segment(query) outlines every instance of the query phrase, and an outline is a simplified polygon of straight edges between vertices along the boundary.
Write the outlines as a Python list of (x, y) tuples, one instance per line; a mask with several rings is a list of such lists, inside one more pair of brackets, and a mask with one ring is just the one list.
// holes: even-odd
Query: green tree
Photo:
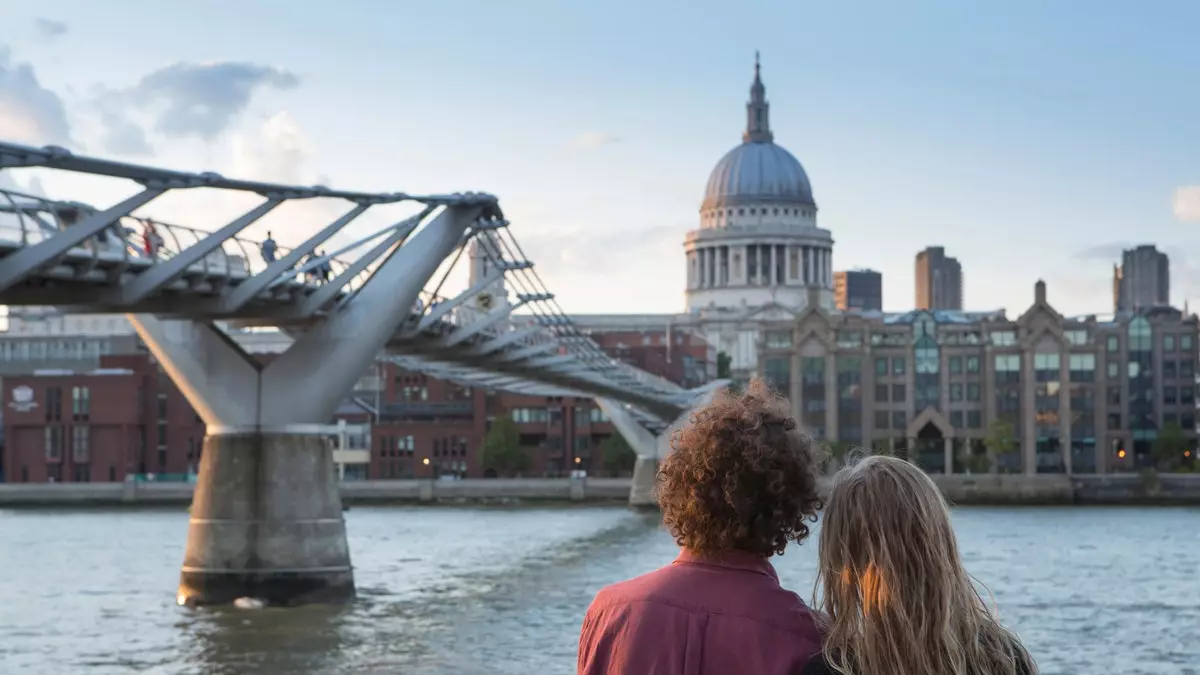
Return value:
[(717, 379), (726, 379), (731, 377), (731, 367), (732, 359), (727, 353), (720, 351), (717, 355)]
[(517, 473), (527, 470), (531, 462), (529, 454), (520, 444), (520, 434), (517, 425), (507, 414), (495, 420), (485, 438), (481, 452), (481, 463), (485, 470), (492, 470), (498, 474), (509, 473)]
[(637, 456), (635, 452), (620, 434), (613, 433), (601, 442), (598, 447), (601, 453), (604, 468), (610, 475), (615, 476), (632, 471), (636, 462)]
[(1016, 452), (1017, 444), (1012, 424), (1006, 420), (999, 419), (992, 422), (988, 429), (984, 442), (989, 452), (995, 459), (997, 468), (1001, 466), (1001, 460), (1009, 457), (1012, 453)]
[(1173, 471), (1183, 465), (1185, 451), (1189, 450), (1190, 444), (1183, 431), (1182, 427), (1176, 422), (1169, 422), (1163, 426), (1153, 444), (1152, 451), (1156, 467), (1163, 471)]

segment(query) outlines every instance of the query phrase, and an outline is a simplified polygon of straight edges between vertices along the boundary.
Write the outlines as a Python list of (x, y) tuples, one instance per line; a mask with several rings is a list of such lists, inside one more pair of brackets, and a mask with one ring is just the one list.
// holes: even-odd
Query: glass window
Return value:
[(976, 356), (969, 356), (966, 361), (967, 371), (969, 373), (980, 373), (980, 359)]
[(1174, 404), (1177, 399), (1177, 391), (1175, 387), (1169, 386), (1164, 386), (1162, 392), (1163, 404)]
[(950, 418), (950, 422), (952, 427), (959, 428), (963, 428), (963, 411), (959, 410), (951, 411)]
[(1064, 331), (1064, 337), (1069, 344), (1076, 345), (1083, 345), (1087, 343), (1088, 335), (1086, 330), (1076, 329)]
[(851, 348), (858, 347), (862, 345), (861, 333), (854, 331), (838, 331), (836, 338), (836, 343), (838, 347)]
[(877, 357), (875, 360), (875, 374), (878, 376), (886, 376), (888, 373), (888, 359), (885, 357)]
[(973, 410), (967, 412), (967, 423), (969, 428), (976, 429), (982, 428), (982, 418), (981, 411)]
[(977, 383), (969, 383), (967, 386), (967, 400), (969, 401), (976, 402), (981, 400), (981, 386)]
[(888, 411), (876, 411), (874, 415), (875, 419), (874, 421), (876, 429), (887, 429), (889, 425), (889, 418), (890, 416)]
[(961, 356), (951, 356), (948, 360), (949, 373), (954, 374), (959, 374), (963, 372), (963, 364)]
[(906, 401), (906, 386), (902, 384), (892, 385), (892, 402), (897, 403), (902, 403)]
[(906, 415), (904, 411), (893, 411), (892, 416), (892, 428), (902, 430), (906, 428)]
[(1139, 316), (1131, 320), (1128, 327), (1129, 345), (1128, 349), (1131, 351), (1150, 351), (1152, 344), (1152, 330), (1150, 324), (1146, 318)]
[(1121, 402), (1121, 398), (1120, 387), (1116, 386), (1111, 386), (1107, 388), (1107, 394), (1106, 396), (1108, 405), (1119, 405)]
[(1010, 346), (1016, 344), (1016, 335), (1015, 331), (993, 331), (990, 336), (992, 344), (998, 346)]
[(875, 387), (875, 398), (876, 402), (888, 402), (888, 385), (884, 384), (877, 384)]
[(1119, 351), (1119, 340), (1117, 336), (1109, 336), (1107, 339), (1107, 351), (1111, 352), (1115, 352)]
[[(950, 402), (961, 402), (964, 397), (964, 386), (960, 383), (952, 383), (950, 386)], [(955, 426), (961, 426), (960, 424)]]
[(1194, 395), (1194, 388), (1191, 386), (1180, 387), (1179, 393), (1180, 395), (1179, 400), (1180, 404), (1189, 405), (1194, 404), (1195, 400)]
[(894, 375), (904, 375), (906, 371), (906, 360), (902, 357), (894, 357), (892, 360), (892, 369)]
[(1193, 339), (1191, 335), (1185, 335), (1180, 335), (1179, 341), (1179, 345), (1181, 350), (1191, 350), (1193, 347)]
[(1119, 378), (1119, 364), (1115, 362), (1109, 362), (1107, 365), (1107, 374), (1108, 378)]
[(1121, 429), (1121, 418), (1120, 414), (1116, 413), (1110, 413), (1107, 417), (1107, 421), (1108, 429)]
[(792, 345), (792, 331), (766, 331), (765, 338), (766, 348), (773, 349), (790, 348)]
[(1175, 348), (1175, 336), (1168, 334), (1163, 336), (1163, 349), (1166, 351), (1173, 351)]

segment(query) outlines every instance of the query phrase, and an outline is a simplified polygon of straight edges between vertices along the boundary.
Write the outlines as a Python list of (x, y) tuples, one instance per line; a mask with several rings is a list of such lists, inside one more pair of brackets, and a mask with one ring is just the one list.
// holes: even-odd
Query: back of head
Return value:
[(820, 453), (808, 436), (801, 432), (791, 415), (787, 401), (771, 393), (762, 380), (753, 380), (744, 393), (718, 392), (711, 403), (693, 412), (689, 423), (676, 432), (671, 441), (671, 451), (659, 469), (657, 493), (665, 524), (679, 545), (702, 555), (736, 550), (767, 556), (782, 552), (790, 540), (800, 541), (810, 533), (805, 520), (814, 520), (821, 505), (817, 487)]
[(962, 564), (948, 510), (935, 484), (921, 469), (901, 459), (873, 455), (838, 472), (823, 516), (818, 584), (822, 587), (823, 605), (830, 622), (825, 651), (828, 662), (844, 675), (877, 675), (881, 673), (919, 673), (931, 675), (1015, 675), (1033, 672), (1033, 665), (1015, 637), (1000, 625), (976, 590)]

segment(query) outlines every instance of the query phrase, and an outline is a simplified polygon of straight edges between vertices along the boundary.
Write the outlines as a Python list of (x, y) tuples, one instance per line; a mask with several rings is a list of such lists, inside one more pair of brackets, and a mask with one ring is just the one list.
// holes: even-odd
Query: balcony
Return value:
[(464, 419), (468, 420), (474, 418), (474, 403), (470, 401), (459, 401), (457, 402), (411, 402), (389, 403), (383, 405), (380, 414), (382, 421), (401, 421), (451, 419)]

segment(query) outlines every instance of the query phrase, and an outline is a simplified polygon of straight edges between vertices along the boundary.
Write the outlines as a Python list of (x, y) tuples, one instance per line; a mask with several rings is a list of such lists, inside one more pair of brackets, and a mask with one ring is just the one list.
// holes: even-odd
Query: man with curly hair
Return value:
[(754, 380), (742, 395), (720, 392), (711, 403), (693, 412), (688, 424), (677, 431), (657, 477), (657, 495), (665, 526), (682, 549), (676, 561), (662, 569), (601, 589), (586, 614), (579, 645), (578, 668), (579, 675), (685, 674), (720, 675), (751, 673), (758, 675), (797, 673), (820, 650), (821, 636), (816, 617), (797, 595), (781, 587), (769, 557), (783, 552), (789, 541), (805, 540), (821, 504), (817, 488), (821, 451), (793, 420), (788, 402), (769, 391), (761, 380)]

